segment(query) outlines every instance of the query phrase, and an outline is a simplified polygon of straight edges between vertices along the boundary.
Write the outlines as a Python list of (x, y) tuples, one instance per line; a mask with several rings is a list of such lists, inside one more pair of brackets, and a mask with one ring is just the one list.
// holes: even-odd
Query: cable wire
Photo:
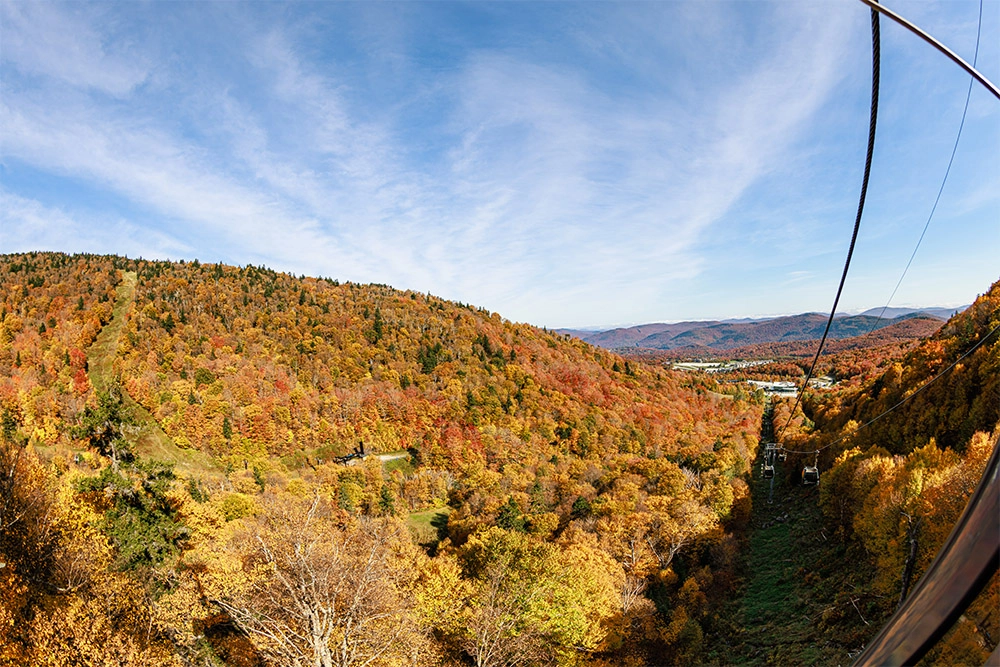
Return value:
[(942, 43), (912, 23), (875, 0), (859, 0), (864, 4), (881, 13), (913, 33), (938, 50), (971, 75), (1000, 101), (1000, 88)]
[(833, 441), (814, 450), (804, 451), (793, 450), (781, 447), (786, 453), (803, 454), (817, 454), (821, 451), (845, 440), (884, 417), (906, 403), (940, 378), (970, 355), (1000, 330), (1000, 323), (972, 347), (934, 377), (916, 390), (889, 408), (870, 420), (859, 426), (850, 432)]
[(864, 173), (856, 218), (849, 248), (842, 275), (830, 315), (806, 379), (786, 422), (778, 436), (779, 441), (790, 423), (814, 372), (834, 319), (847, 276), (856, 242), (865, 203), (869, 181), (874, 148), (878, 106), (880, 69), (880, 40), (879, 15), (876, 9), (871, 9), (872, 58), (872, 80), (869, 133)]
[[(929, 215), (914, 249), (907, 263), (888, 300), (870, 329), (865, 336), (866, 338), (872, 334), (882, 320), (882, 316), (889, 307), (912, 263), (933, 218), (949, 176), (963, 130), (971, 97), (972, 90), (975, 80), (970, 76), (969, 86), (960, 124), (948, 164), (941, 184)], [(973, 63), (973, 68), (977, 64), (981, 35), (983, 0), (980, 0), (979, 9), (979, 17), (976, 42)]]

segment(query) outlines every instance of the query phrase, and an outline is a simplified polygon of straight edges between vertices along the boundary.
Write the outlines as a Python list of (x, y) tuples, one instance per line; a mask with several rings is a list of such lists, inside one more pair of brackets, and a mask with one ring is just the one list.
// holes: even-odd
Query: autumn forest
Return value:
[[(663, 357), (616, 353), (479, 308), (416, 292), (280, 273), (262, 267), (156, 261), (110, 256), (29, 253), (0, 255), (0, 665), (178, 665), (191, 666), (532, 665), (847, 664), (877, 631), (933, 559), (974, 490), (1000, 434), (1000, 283), (918, 343), (892, 339), (862, 352), (844, 345), (822, 361), (843, 382), (806, 392), (800, 405), (712, 375), (674, 371)], [(925, 663), (983, 665), (1000, 637), (996, 576)], [(820, 485), (801, 486), (801, 471), (814, 455), (789, 454), (772, 489), (760, 477), (761, 446), (778, 431), (789, 450), (819, 453)], [(789, 357), (778, 370), (802, 380), (801, 359)]]

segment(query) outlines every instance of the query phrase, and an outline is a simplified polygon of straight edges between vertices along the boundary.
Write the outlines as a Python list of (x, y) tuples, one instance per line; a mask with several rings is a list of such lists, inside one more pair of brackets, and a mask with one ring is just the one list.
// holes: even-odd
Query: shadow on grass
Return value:
[(451, 509), (447, 507), (422, 511), (410, 514), (406, 521), (412, 535), (414, 542), (423, 548), (432, 556), (436, 554), (439, 543), (448, 535), (448, 519)]

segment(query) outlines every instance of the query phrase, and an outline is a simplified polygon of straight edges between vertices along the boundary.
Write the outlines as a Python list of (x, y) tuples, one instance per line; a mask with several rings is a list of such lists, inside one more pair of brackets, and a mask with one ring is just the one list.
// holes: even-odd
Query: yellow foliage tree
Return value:
[(270, 496), (262, 516), (235, 538), (245, 576), (242, 585), (221, 591), (220, 598), (210, 601), (225, 610), (252, 638), (262, 652), (278, 665), (312, 664), (321, 667), (400, 664), (425, 651), (426, 641), (418, 624), (411, 593), (417, 575), (413, 563), (417, 556), (405, 527), (391, 519), (365, 519), (339, 526), (340, 515), (326, 501)]

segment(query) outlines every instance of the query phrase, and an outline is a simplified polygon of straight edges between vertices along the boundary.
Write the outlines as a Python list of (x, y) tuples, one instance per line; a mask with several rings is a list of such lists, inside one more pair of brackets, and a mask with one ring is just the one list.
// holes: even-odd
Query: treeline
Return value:
[[(413, 292), (292, 276), (258, 268), (37, 253), (2, 257), (3, 331), (0, 347), (3, 453), (8, 483), (2, 487), (0, 654), (11, 664), (261, 664), (687, 664), (697, 659), (713, 629), (714, 609), (736, 586), (737, 541), (750, 510), (745, 475), (754, 456), (762, 406), (750, 399), (723, 400), (680, 376), (475, 308)], [(124, 406), (128, 395), (144, 406), (177, 446), (210, 454), (217, 466), (181, 474), (137, 446), (135, 414)], [(87, 379), (86, 351), (113, 315), (125, 318), (113, 371), (120, 380), (96, 391)], [(438, 540), (419, 548), (405, 525), (411, 511), (439, 508)], [(368, 452), (406, 452), (403, 459), (340, 465), (332, 461), (362, 442)], [(123, 289), (135, 278), (134, 304), (114, 313), (116, 289)]]

